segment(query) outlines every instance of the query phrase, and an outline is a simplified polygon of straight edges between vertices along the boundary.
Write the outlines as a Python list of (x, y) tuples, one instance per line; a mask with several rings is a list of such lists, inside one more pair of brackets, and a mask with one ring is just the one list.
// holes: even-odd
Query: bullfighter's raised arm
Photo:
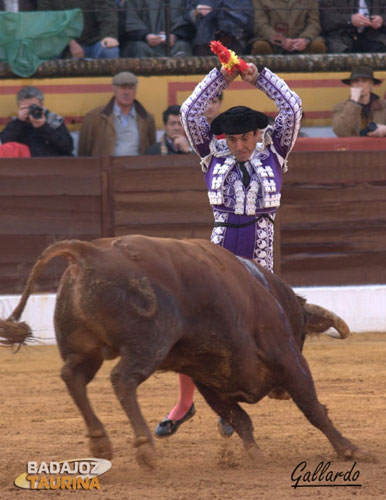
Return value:
[(258, 77), (256, 86), (265, 93), (267, 97), (274, 101), (279, 112), (275, 119), (275, 122), (272, 133), (272, 141), (277, 153), (283, 158), (284, 165), (287, 158), (294, 145), (300, 128), (300, 124), (302, 116), (302, 102), (298, 95), (288, 87), (284, 80), (278, 77), (275, 73), (271, 72), (268, 68), (264, 68)]
[[(287, 83), (267, 68), (264, 68), (254, 84), (256, 88), (264, 92), (268, 98), (274, 100), (279, 112), (276, 118), (272, 133), (272, 140), (276, 151), (284, 163), (294, 144), (299, 130), (302, 113), (301, 101), (298, 95), (288, 87)], [(208, 122), (205, 116), (205, 111), (210, 101), (228, 87), (229, 83), (223, 73), (217, 69), (213, 69), (196, 87), (192, 94), (186, 100), (181, 107), (181, 118), (187, 136), (195, 152), (202, 158), (206, 157), (214, 150), (210, 146), (213, 136)]]
[(205, 112), (210, 101), (218, 96), (221, 92), (227, 88), (228, 84), (222, 73), (217, 69), (213, 69), (196, 87), (190, 97), (187, 98), (181, 107), (181, 119), (187, 136), (194, 151), (202, 158), (206, 157), (210, 152), (210, 145), (213, 135), (210, 129), (210, 124), (205, 116)]

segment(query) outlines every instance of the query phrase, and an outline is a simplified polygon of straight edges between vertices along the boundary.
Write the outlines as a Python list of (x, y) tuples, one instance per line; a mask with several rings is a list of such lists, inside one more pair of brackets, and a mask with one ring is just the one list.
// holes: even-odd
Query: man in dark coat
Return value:
[(18, 111), (18, 116), (12, 119), (0, 134), (0, 139), (3, 144), (10, 142), (18, 142), (26, 145), (30, 148), (31, 156), (37, 157), (62, 156), (72, 156), (73, 144), (73, 140), (65, 125), (62, 117), (50, 111), (43, 107), (44, 96), (40, 89), (28, 86), (22, 88), (17, 95)]
[[(131, 0), (126, 2), (126, 31), (125, 36), (126, 40), (125, 45), (120, 52), (123, 57), (161, 57), (166, 55), (166, 2), (163, 0)], [(175, 32), (176, 23), (180, 24), (180, 18), (182, 18), (184, 11), (184, 0), (169, 0), (169, 7), (170, 34), (168, 55), (173, 56), (179, 55), (190, 56), (191, 50), (188, 31), (180, 26), (178, 33)]]
[(330, 53), (371, 52), (386, 52), (386, 31), (385, 27), (386, 17), (386, 0), (320, 0), (319, 4), (322, 33)]
[(160, 142), (153, 144), (146, 152), (146, 154), (154, 155), (183, 154), (187, 154), (191, 152), (189, 142), (184, 132), (180, 117), (180, 105), (171, 105), (164, 111), (162, 115), (165, 131), (161, 138)]
[(186, 0), (186, 11), (184, 15), (185, 24), (183, 28), (192, 30), (193, 38), (192, 42), (194, 55), (201, 56), (212, 55), (209, 45), (212, 40), (218, 40), (238, 54), (245, 54), (248, 41), (251, 37), (253, 32), (253, 9), (251, 0), (238, 0), (238, 2), (231, 0)]

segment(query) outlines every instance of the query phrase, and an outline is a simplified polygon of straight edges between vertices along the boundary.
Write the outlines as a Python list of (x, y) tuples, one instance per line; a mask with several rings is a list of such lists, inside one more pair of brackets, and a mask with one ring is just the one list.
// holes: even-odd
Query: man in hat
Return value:
[[(181, 106), (182, 121), (193, 150), (199, 155), (215, 220), (211, 238), (212, 242), (222, 246), (238, 256), (252, 259), (269, 270), (273, 270), (273, 244), (275, 212), (279, 206), (283, 174), (287, 168), (287, 158), (296, 140), (302, 115), (301, 100), (278, 76), (266, 68), (259, 74), (255, 65), (249, 64), (247, 70), (241, 74), (241, 78), (274, 100), (279, 112), (272, 127), (267, 128), (268, 118), (265, 114), (244, 106), (233, 107), (217, 116), (210, 125), (205, 117), (205, 112), (209, 102), (229, 85), (240, 73), (236, 70), (230, 75), (224, 70), (213, 69), (197, 86), (190, 97)], [(178, 403), (164, 420), (159, 423), (155, 431), (156, 437), (167, 437), (175, 433), (179, 426), (193, 416), (195, 412), (193, 401), (194, 384), (189, 377), (180, 374), (180, 395)], [(234, 430), (220, 418), (220, 433), (225, 436), (230, 436)], [(225, 134), (225, 139), (217, 139), (220, 134)]]
[(382, 137), (386, 137), (386, 101), (372, 92), (373, 87), (382, 81), (374, 77), (372, 68), (368, 66), (358, 66), (353, 69), (349, 78), (341, 80), (343, 83), (350, 86), (350, 98), (344, 102), (336, 104), (332, 111), (333, 115), (332, 122), (334, 132), (338, 137), (357, 136)]
[(105, 155), (122, 156), (145, 154), (146, 150), (156, 141), (156, 129), (153, 115), (149, 114), (140, 102), (135, 99), (138, 83), (137, 77), (132, 72), (121, 72), (114, 76), (113, 81), (114, 95), (108, 103), (91, 111), (85, 116), (79, 137), (79, 156), (101, 156)]

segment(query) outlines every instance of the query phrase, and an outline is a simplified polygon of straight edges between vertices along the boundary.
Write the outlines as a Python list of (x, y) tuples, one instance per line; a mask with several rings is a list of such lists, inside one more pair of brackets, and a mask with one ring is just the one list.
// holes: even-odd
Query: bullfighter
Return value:
[[(273, 245), (275, 213), (279, 207), (283, 173), (287, 170), (287, 158), (295, 142), (299, 130), (302, 113), (301, 100), (282, 79), (265, 67), (260, 74), (254, 64), (248, 64), (247, 70), (241, 72), (235, 68), (230, 72), (225, 68), (214, 69), (198, 84), (192, 94), (181, 106), (181, 119), (192, 148), (200, 157), (214, 218), (214, 226), (211, 237), (211, 242), (222, 246), (238, 256), (251, 259), (269, 270), (273, 271)], [(209, 102), (226, 89), (239, 74), (244, 81), (261, 91), (277, 105), (278, 113), (271, 127), (267, 115), (245, 106), (233, 107), (222, 113), (209, 124), (204, 114)], [(156, 437), (167, 437), (175, 433), (180, 425), (191, 418), (196, 413), (193, 401), (194, 385), (191, 379), (185, 375), (179, 374), (180, 388), (179, 401), (164, 420), (159, 423), (155, 430)], [(220, 418), (219, 427), (221, 435), (230, 436), (234, 430)], [(225, 133), (225, 139), (217, 138)]]

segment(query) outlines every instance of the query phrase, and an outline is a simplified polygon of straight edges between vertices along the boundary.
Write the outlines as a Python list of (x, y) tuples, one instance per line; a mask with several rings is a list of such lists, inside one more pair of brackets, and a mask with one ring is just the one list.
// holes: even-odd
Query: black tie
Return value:
[(246, 187), (249, 185), (250, 181), (250, 175), (245, 165), (245, 162), (239, 162), (240, 169), (242, 173), (242, 181), (245, 187)]

